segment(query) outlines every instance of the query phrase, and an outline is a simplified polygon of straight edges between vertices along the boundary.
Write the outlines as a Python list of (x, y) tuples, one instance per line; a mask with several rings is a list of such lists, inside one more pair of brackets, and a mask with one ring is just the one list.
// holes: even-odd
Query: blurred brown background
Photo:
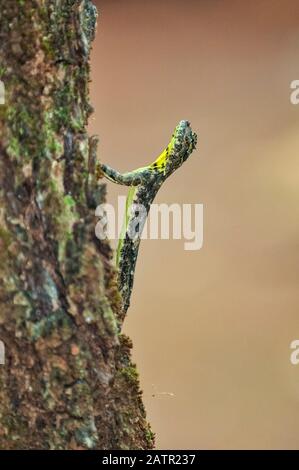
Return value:
[[(200, 137), (198, 148), (189, 161), (163, 186), (156, 202), (204, 203), (204, 247), (199, 251), (183, 251), (183, 241), (143, 241), (137, 268), (135, 288), (125, 328), (134, 341), (134, 359), (138, 363), (148, 416), (157, 435), (157, 448), (299, 448), (299, 366), (290, 365), (290, 341), (299, 338), (299, 106), (290, 105), (290, 81), (299, 78), (299, 0), (204, 0), (200, 1), (150, 0), (99, 0), (99, 27), (92, 58), (92, 100), (96, 110), (90, 125), (91, 132), (99, 134), (101, 159), (124, 172), (152, 161), (168, 142), (170, 134), (180, 119), (189, 119)], [(122, 190), (108, 183), (108, 201), (114, 203)]]

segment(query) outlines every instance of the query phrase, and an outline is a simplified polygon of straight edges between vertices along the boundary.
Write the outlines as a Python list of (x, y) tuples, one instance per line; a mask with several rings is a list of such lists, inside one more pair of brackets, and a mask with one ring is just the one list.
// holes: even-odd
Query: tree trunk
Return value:
[(120, 299), (109, 243), (95, 238), (95, 207), (105, 201), (105, 185), (98, 183), (95, 172), (97, 138), (87, 136), (86, 125), (92, 110), (89, 101), (89, 54), (96, 27), (96, 10), (90, 0), (0, 0), (0, 77), (5, 86), (5, 104), (0, 106), (0, 337), (5, 346), (5, 365), (0, 365), (0, 449), (148, 449), (153, 447), (153, 435), (146, 421), (136, 370), (130, 359), (131, 341), (120, 333)]

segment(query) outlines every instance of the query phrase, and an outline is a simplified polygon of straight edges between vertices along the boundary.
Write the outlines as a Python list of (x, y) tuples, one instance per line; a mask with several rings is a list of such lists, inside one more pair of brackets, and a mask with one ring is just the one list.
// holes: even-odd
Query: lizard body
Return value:
[[(186, 161), (196, 147), (197, 135), (192, 132), (189, 121), (181, 121), (176, 128), (169, 144), (153, 163), (147, 166), (122, 174), (105, 164), (100, 164), (100, 172), (105, 175), (108, 179), (118, 184), (130, 186), (126, 202), (126, 208), (123, 227), (117, 250), (116, 262), (118, 269), (118, 282), (123, 302), (123, 314), (125, 314), (130, 304), (130, 299), (133, 286), (135, 269), (142, 231), (152, 203), (158, 191), (165, 180)], [(136, 224), (136, 215), (142, 213)]]

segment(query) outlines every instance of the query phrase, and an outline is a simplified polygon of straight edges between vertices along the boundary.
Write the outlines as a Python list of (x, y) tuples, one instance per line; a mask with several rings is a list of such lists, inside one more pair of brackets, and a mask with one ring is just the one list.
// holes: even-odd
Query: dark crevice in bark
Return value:
[(120, 320), (120, 301), (115, 270), (111, 263), (112, 253), (109, 244), (95, 239), (95, 207), (105, 201), (105, 185), (99, 186), (95, 174), (96, 138), (88, 136), (86, 126), (92, 110), (88, 96), (90, 46), (95, 33), (96, 11), (90, 0), (25, 0), (0, 0), (0, 44), (1, 78), (6, 88), (6, 104), (0, 107), (0, 338), (6, 345), (6, 365), (0, 367), (0, 448), (5, 449), (73, 449), (152, 448), (153, 437), (145, 418), (136, 370), (130, 359), (131, 341), (119, 334)]

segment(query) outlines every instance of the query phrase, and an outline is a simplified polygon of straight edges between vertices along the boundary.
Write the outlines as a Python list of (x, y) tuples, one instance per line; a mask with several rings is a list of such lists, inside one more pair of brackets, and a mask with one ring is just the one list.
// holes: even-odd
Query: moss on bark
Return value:
[(105, 185), (98, 186), (95, 170), (97, 138), (88, 136), (86, 126), (92, 110), (89, 100), (89, 52), (95, 32), (97, 12), (90, 0), (0, 0), (0, 55), (2, 78), (5, 85), (6, 103), (0, 108), (0, 339), (5, 343), (6, 365), (0, 367), (0, 449), (118, 449), (149, 448), (153, 447), (153, 437), (145, 418), (136, 369), (130, 358), (131, 341), (120, 334), (120, 305), (115, 272), (111, 262), (112, 254), (109, 243), (97, 240), (94, 234), (96, 206), (105, 201)]

